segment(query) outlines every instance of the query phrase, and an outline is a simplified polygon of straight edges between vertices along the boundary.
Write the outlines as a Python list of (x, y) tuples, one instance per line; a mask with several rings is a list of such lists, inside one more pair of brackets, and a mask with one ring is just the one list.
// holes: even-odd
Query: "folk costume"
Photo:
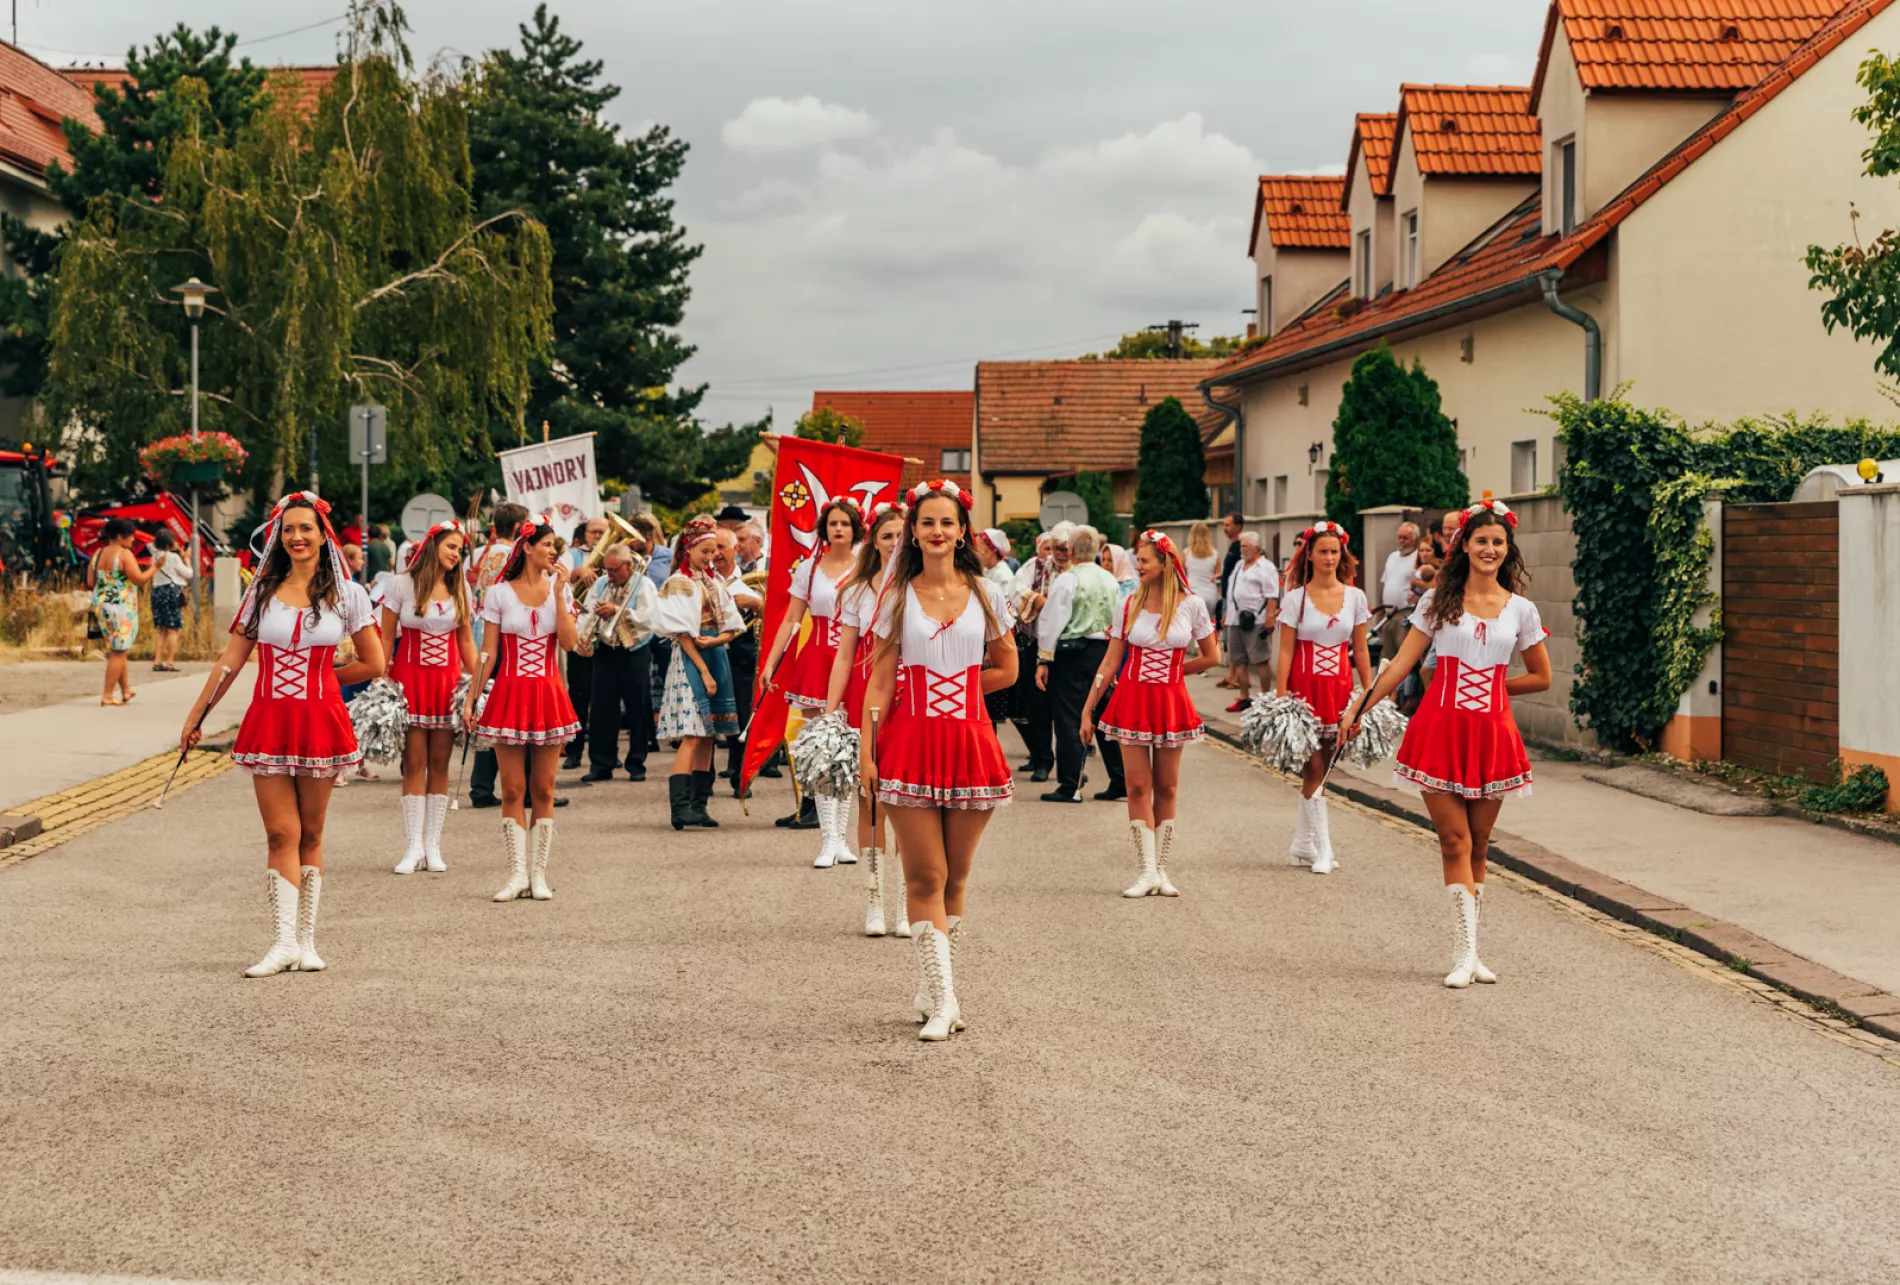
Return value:
[[(1457, 622), (1430, 623), (1435, 590), (1426, 591), (1409, 622), (1433, 638), (1438, 658), (1430, 688), (1408, 726), (1397, 757), (1393, 783), (1421, 791), (1475, 800), (1529, 796), (1533, 777), (1521, 735), (1512, 714), (1505, 685), (1512, 653), (1539, 645), (1549, 637), (1534, 602), (1513, 593), (1496, 619), (1484, 620), (1465, 610)], [(1474, 892), (1457, 883), (1447, 887), (1454, 909), (1454, 966), (1444, 983), (1454, 988), (1497, 980), (1480, 959), (1477, 942), (1483, 887), (1479, 882)], [(1514, 529), (1517, 517), (1500, 502), (1487, 500), (1466, 509), (1447, 556), (1464, 536), (1465, 522), (1482, 509), (1494, 512)]]
[[(1292, 589), (1281, 599), (1279, 625), (1294, 629), (1296, 640), (1288, 678), (1288, 693), (1304, 700), (1317, 716), (1324, 740), (1335, 743), (1351, 704), (1354, 682), (1352, 639), (1358, 626), (1370, 624), (1370, 605), (1362, 589), (1346, 584), (1340, 611), (1327, 616), (1310, 604), (1306, 588)], [(1327, 800), (1323, 788), (1311, 798), (1301, 795), (1295, 837), (1288, 851), (1295, 864), (1311, 865), (1315, 873), (1328, 874), (1339, 864), (1331, 846)], [(1303, 533), (1308, 542), (1321, 535), (1334, 535), (1345, 549), (1350, 537), (1338, 524), (1322, 521)]]
[[(485, 591), (479, 615), (487, 630), (496, 630), (496, 661), (487, 700), (476, 720), (475, 734), (493, 744), (525, 747), (566, 746), (580, 726), (557, 664), (559, 612), (575, 613), (571, 590), (564, 584), (537, 608), (524, 604), (507, 575), (525, 556), (526, 547), (545, 534), (550, 524), (545, 517), (525, 519), (518, 529), (501, 578)], [(514, 819), (503, 817), (502, 830), (511, 877), (493, 899), (501, 903), (527, 896), (540, 902), (553, 898), (546, 879), (554, 833), (553, 818), (534, 820), (528, 833)]]
[[(425, 604), (418, 603), (413, 574), (425, 549), (440, 532), (463, 532), (460, 523), (452, 520), (433, 526), (422, 540), (411, 543), (403, 572), (387, 578), (382, 606), (397, 617), (398, 635), (387, 675), (403, 693), (410, 727), (453, 731), (459, 718), (455, 697), (463, 669), (457, 635), (462, 622), (453, 597)], [(440, 851), (440, 839), (449, 803), (448, 795), (400, 795), (407, 842), (404, 855), (393, 872), (407, 875), (420, 867), (436, 873), (447, 870)]]
[[(1205, 602), (1190, 589), (1186, 569), (1170, 536), (1152, 530), (1142, 534), (1170, 564), (1180, 589), (1173, 614), (1164, 635), (1159, 608), (1135, 613), (1135, 597), (1128, 598), (1113, 616), (1108, 636), (1126, 645), (1120, 672), (1095, 722), (1102, 739), (1143, 750), (1178, 748), (1204, 739), (1205, 729), (1187, 688), (1184, 670), (1188, 654), (1217, 631)], [(1137, 864), (1137, 879), (1122, 895), (1130, 897), (1179, 895), (1168, 874), (1176, 830), (1176, 818), (1160, 819), (1152, 830), (1144, 821), (1131, 818), (1129, 823)]]
[[(674, 560), (675, 570), (662, 585), (653, 614), (653, 633), (667, 638), (692, 637), (716, 690), (709, 693), (699, 668), (681, 647), (668, 667), (657, 726), (658, 738), (676, 743), (683, 740), (737, 735), (741, 728), (727, 647), (709, 643), (715, 636), (744, 629), (743, 618), (729, 591), (716, 575), (694, 575), (684, 553), (695, 544), (715, 538), (712, 525), (681, 533), (681, 555)], [(714, 771), (708, 769), (669, 777), (669, 794), (676, 830), (686, 825), (716, 827), (705, 807), (713, 791)]]
[[(849, 574), (849, 569), (834, 580), (820, 565), (827, 548), (821, 546), (793, 571), (789, 595), (804, 605), (811, 623), (809, 634), (781, 669), (786, 672), (779, 685), (796, 720), (819, 714), (825, 706), (841, 633), (839, 586)], [(847, 837), (851, 808), (850, 799), (813, 796), (811, 800), (821, 836), (821, 848), (812, 865), (819, 869), (858, 862)], [(862, 519), (862, 510), (846, 496), (845, 500)]]
[[(876, 585), (860, 583), (841, 590), (838, 617), (841, 629), (857, 630), (858, 639), (850, 669), (842, 711), (851, 727), (865, 737), (874, 734), (866, 722), (865, 697), (874, 660), (879, 593)], [(867, 898), (864, 932), (868, 936), (912, 937), (912, 930), (908, 920), (906, 884), (900, 859), (878, 846), (874, 830), (871, 845), (860, 850), (857, 857), (864, 867)], [(879, 504), (867, 516), (866, 527), (871, 530), (891, 505)], [(901, 701), (902, 674), (900, 669), (893, 705)], [(881, 581), (887, 581), (890, 568), (887, 564)], [(885, 719), (875, 731), (881, 734)]]
[[(335, 779), (361, 762), (361, 752), (333, 670), (337, 646), (375, 622), (367, 591), (349, 579), (349, 568), (328, 517), (329, 505), (311, 493), (291, 493), (274, 506), (259, 566), (268, 566), (279, 545), (285, 512), (293, 501), (308, 502), (316, 512), (324, 543), (319, 556), (327, 558), (338, 600), (336, 609), (316, 601), (306, 608), (293, 608), (275, 597), (259, 605), (260, 578), (247, 589), (232, 626), (233, 634), (246, 630), (257, 612), (255, 641), (258, 673), (251, 702), (231, 752), (234, 763), (249, 774)], [(325, 966), (313, 943), (322, 883), (321, 867), (305, 865), (296, 887), (275, 870), (267, 871), (267, 893), (276, 930), (275, 943), (264, 959), (246, 971), (246, 977), (262, 977), (285, 971), (321, 971)]]

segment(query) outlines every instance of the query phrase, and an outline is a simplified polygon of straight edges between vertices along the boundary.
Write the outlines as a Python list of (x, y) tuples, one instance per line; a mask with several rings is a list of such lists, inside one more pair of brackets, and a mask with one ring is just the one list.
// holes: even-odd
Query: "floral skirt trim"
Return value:
[(1487, 782), (1478, 787), (1438, 779), (1400, 763), (1393, 771), (1394, 784), (1417, 789), (1423, 793), (1444, 794), (1472, 800), (1513, 797), (1529, 797), (1532, 792), (1532, 774), (1528, 771), (1499, 781)]
[(362, 751), (357, 750), (347, 754), (323, 758), (269, 755), (254, 753), (232, 753), (232, 760), (237, 767), (254, 776), (290, 776), (314, 778), (329, 778), (339, 776), (362, 761)]
[(493, 745), (526, 746), (563, 745), (568, 743), (580, 729), (580, 722), (576, 721), (557, 728), (526, 730), (499, 728), (478, 724), (475, 730), (478, 738)]
[(407, 719), (408, 727), (431, 730), (451, 730), (457, 728), (462, 724), (460, 718), (454, 714), (436, 715), (418, 715), (411, 712)]
[(881, 778), (878, 788), (878, 799), (887, 805), (906, 807), (934, 807), (952, 810), (988, 810), (1009, 804), (1013, 795), (1013, 784), (1006, 783), (998, 786), (966, 787), (941, 787)]
[(1097, 730), (1105, 738), (1119, 743), (1166, 748), (1183, 746), (1203, 740), (1206, 734), (1204, 727), (1196, 727), (1176, 732), (1149, 732), (1118, 728), (1105, 723), (1098, 723)]
[(815, 698), (786, 692), (784, 699), (789, 707), (804, 710), (814, 710), (822, 712), (828, 702), (825, 698)]

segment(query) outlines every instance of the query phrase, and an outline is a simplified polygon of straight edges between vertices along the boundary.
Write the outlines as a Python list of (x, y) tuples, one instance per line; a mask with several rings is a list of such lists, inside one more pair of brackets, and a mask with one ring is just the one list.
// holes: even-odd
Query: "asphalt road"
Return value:
[(1501, 882), (1489, 902), (1485, 955), (1501, 985), (1447, 992), (1449, 920), (1432, 845), (1366, 813), (1334, 809), (1342, 872), (1324, 880), (1280, 864), (1295, 796), (1236, 755), (1210, 746), (1191, 750), (1179, 901), (1126, 902), (1121, 809), (1017, 803), (992, 828), (979, 864), (958, 978), (970, 1030), (947, 1045), (920, 1045), (908, 1020), (909, 944), (860, 938), (858, 873), (807, 868), (816, 837), (772, 830), (784, 794), (714, 805), (725, 829), (678, 837), (664, 824), (664, 781), (578, 790), (561, 820), (550, 904), (489, 904), (502, 875), (494, 812), (450, 814), (447, 875), (391, 877), (399, 831), (393, 785), (354, 785), (335, 798), (320, 943), (330, 971), (246, 982), (238, 973), (266, 949), (260, 830), (244, 777), (228, 773), (159, 812), (104, 827), (0, 876), (0, 1269), (256, 1282), (868, 1280), (1890, 1281), (1900, 1277), (1900, 1070)]

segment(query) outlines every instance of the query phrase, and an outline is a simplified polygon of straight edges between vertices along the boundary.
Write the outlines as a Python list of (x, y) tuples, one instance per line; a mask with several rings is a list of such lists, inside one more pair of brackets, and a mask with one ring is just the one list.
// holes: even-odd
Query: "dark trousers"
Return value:
[(632, 650), (602, 646), (591, 657), (589, 759), (592, 769), (610, 771), (619, 766), (619, 735), (624, 724), (631, 735), (624, 765), (629, 769), (645, 766), (653, 718), (650, 689), (651, 665), (646, 649)]
[(580, 726), (567, 748), (566, 753), (577, 758), (588, 739), (594, 658), (570, 652), (567, 656), (567, 689)]
[[(1097, 672), (1107, 652), (1107, 640), (1086, 640), (1079, 646), (1071, 646), (1059, 651), (1051, 666), (1048, 693), (1053, 714), (1057, 774), (1061, 787), (1070, 792), (1079, 792), (1086, 753), (1079, 732), (1082, 711)], [(1097, 737), (1111, 788), (1124, 789), (1120, 746)]]
[(727, 739), (728, 769), (736, 779), (744, 757), (745, 741), (743, 730), (749, 723), (755, 691), (755, 681), (759, 655), (756, 640), (748, 630), (734, 640), (728, 648), (738, 712), (742, 727), (742, 734)]
[(1017, 689), (1019, 716), (1015, 722), (1026, 749), (1032, 770), (1049, 771), (1055, 767), (1051, 693), (1043, 690), (1036, 684), (1037, 652), (1033, 638), (1025, 642), (1018, 636), (1019, 671)]
[(498, 775), (498, 759), (493, 749), (479, 749), (474, 752), (474, 766), (470, 775), (469, 790), (471, 802), (484, 803), (497, 799), (495, 788)]

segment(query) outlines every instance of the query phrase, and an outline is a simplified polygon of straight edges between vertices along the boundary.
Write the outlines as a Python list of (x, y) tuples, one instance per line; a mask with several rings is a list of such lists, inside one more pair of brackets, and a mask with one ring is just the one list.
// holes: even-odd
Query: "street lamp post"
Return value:
[[(200, 439), (199, 405), (199, 330), (208, 294), (215, 292), (215, 288), (207, 286), (193, 276), (185, 284), (171, 288), (179, 294), (191, 331), (190, 357), (191, 373), (191, 437), (194, 442)], [(202, 576), (200, 544), (198, 484), (194, 482), (191, 492), (191, 547), (190, 560), (194, 625), (202, 613)]]

